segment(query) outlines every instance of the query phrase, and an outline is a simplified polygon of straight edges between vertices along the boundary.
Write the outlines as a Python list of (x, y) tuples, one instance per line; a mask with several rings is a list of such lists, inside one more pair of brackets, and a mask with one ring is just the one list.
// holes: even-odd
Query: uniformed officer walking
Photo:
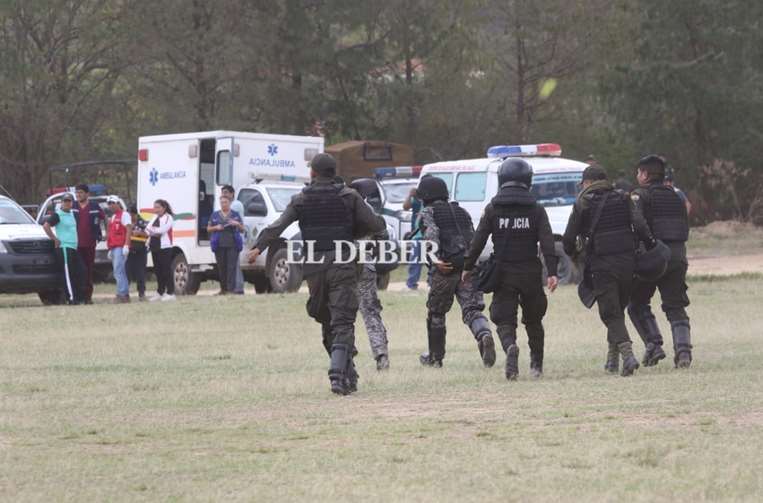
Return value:
[(629, 301), (634, 270), (635, 234), (652, 248), (654, 241), (642, 216), (632, 204), (625, 193), (615, 190), (601, 167), (589, 166), (584, 170), (582, 178), (582, 190), (575, 203), (563, 237), (564, 252), (571, 256), (577, 256), (577, 238), (582, 236), (586, 240), (584, 282), (592, 291), (598, 306), (600, 318), (607, 328), (607, 338), (609, 345), (605, 370), (616, 374), (619, 367), (619, 356), (623, 356), (622, 376), (632, 375), (639, 366), (638, 360), (633, 356), (632, 343), (625, 324), (624, 311)]
[[(389, 370), (389, 358), (387, 330), (381, 316), (382, 306), (378, 296), (376, 264), (371, 263), (363, 263), (361, 269), (358, 285), (359, 309), (363, 318), (372, 353), (377, 365), (377, 370)], [(352, 181), (349, 186), (356, 190), (371, 207), (379, 214), (382, 210), (382, 200), (376, 180), (365, 178)], [(364, 238), (376, 241), (390, 239), (386, 229), (381, 232)]]
[(445, 353), (446, 331), (446, 315), (452, 306), (455, 296), (461, 308), (463, 322), (468, 326), (476, 340), (483, 363), (486, 367), (491, 367), (495, 362), (496, 357), (494, 343), (488, 321), (482, 312), (485, 306), (482, 292), (476, 289), (471, 278), (463, 282), (461, 274), (463, 270), (465, 257), (473, 237), (474, 231), (472, 221), (468, 213), (455, 202), (448, 203), (449, 196), (447, 186), (442, 179), (432, 176), (424, 176), (419, 183), (418, 194), (424, 205), (419, 217), (424, 240), (437, 244), (438, 251), (427, 301), (428, 314), (427, 318), (428, 352), (421, 355), (420, 360), (424, 366), (441, 367)]
[(277, 239), (291, 222), (298, 221), (303, 240), (314, 243), (315, 263), (304, 263), (303, 273), (308, 285), (310, 295), (307, 305), (308, 314), (322, 325), (323, 344), (330, 357), (329, 377), (332, 392), (345, 395), (357, 390), (357, 373), (352, 362), (355, 352), (354, 324), (358, 307), (357, 287), (358, 283), (357, 262), (335, 263), (349, 257), (347, 248), (340, 249), (338, 258), (336, 251), (336, 241), (349, 241), (384, 230), (385, 223), (361, 197), (357, 192), (335, 179), (336, 161), (329, 154), (318, 154), (311, 162), (312, 183), (292, 198), (279, 219), (262, 231), (249, 255), (249, 261), (254, 262), (259, 254)]
[(507, 159), (501, 165), (498, 172), (499, 192), (485, 208), (477, 229), (464, 265), (464, 280), (468, 281), (472, 270), (488, 239), (492, 234), (493, 258), (496, 262), (494, 292), (490, 308), (490, 318), (497, 327), (497, 332), (506, 355), (505, 373), (507, 380), (517, 379), (519, 349), (516, 343), (517, 315), (518, 306), (522, 306), (522, 320), (527, 332), (530, 350), (530, 374), (536, 378), (542, 377), (544, 350), (544, 329), (542, 323), (547, 307), (547, 301), (542, 282), (542, 265), (538, 255), (539, 243), (544, 257), (548, 273), (547, 284), (550, 291), (554, 291), (558, 283), (557, 272), (558, 259), (555, 252), (553, 235), (546, 212), (529, 190), (532, 182), (532, 168), (526, 161), (519, 159)]
[(692, 349), (689, 318), (685, 309), (690, 303), (687, 293), (686, 276), (688, 265), (686, 250), (689, 229), (686, 204), (672, 188), (664, 185), (665, 163), (660, 156), (650, 155), (641, 159), (637, 165), (637, 180), (640, 186), (631, 193), (631, 201), (642, 211), (654, 237), (666, 243), (670, 249), (671, 255), (666, 271), (657, 281), (635, 280), (628, 308), (630, 318), (646, 345), (643, 363), (648, 366), (655, 365), (666, 356), (662, 348), (663, 339), (650, 306), (651, 297), (659, 289), (662, 302), (662, 308), (670, 322), (674, 349), (674, 363), (677, 368), (688, 368), (692, 361)]

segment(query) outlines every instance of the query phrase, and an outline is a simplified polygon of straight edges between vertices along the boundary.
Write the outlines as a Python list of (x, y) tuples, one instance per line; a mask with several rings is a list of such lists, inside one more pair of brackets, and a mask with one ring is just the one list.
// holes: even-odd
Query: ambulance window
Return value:
[(454, 200), (467, 202), (472, 201), (484, 201), (485, 198), (487, 174), (483, 172), (477, 173), (460, 173), (457, 178)]
[(233, 181), (233, 165), (230, 151), (220, 151), (217, 155), (217, 185), (224, 185), (228, 184), (232, 185)]
[(452, 194), (453, 182), (453, 173), (428, 173), (431, 175), (438, 178), (442, 179), (446, 183), (448, 190), (449, 194)]

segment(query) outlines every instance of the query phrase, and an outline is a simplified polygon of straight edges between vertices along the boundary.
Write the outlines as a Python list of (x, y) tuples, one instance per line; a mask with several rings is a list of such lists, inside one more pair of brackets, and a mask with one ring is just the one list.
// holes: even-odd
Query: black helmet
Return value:
[(334, 177), (336, 170), (336, 161), (330, 154), (322, 153), (318, 153), (312, 160), (310, 164), (311, 168), (318, 176), (327, 177)]
[(644, 157), (638, 161), (637, 166), (640, 169), (644, 169), (649, 176), (649, 180), (661, 181), (664, 179), (665, 173), (665, 168), (666, 164), (664, 158), (655, 154), (651, 154)]
[(375, 211), (380, 212), (382, 208), (382, 199), (377, 182), (373, 179), (369, 178), (361, 178), (352, 181), (349, 185), (349, 187), (357, 191), (366, 202), (373, 207)]
[(437, 200), (443, 200), (447, 201), (449, 197), (448, 188), (444, 180), (434, 176), (428, 175), (421, 178), (417, 191), (418, 196), (426, 205)]
[(525, 160), (521, 159), (510, 158), (503, 161), (498, 171), (498, 178), (500, 187), (508, 186), (521, 187), (529, 189), (532, 183), (533, 172), (531, 166)]
[(643, 280), (652, 282), (656, 281), (662, 277), (667, 269), (668, 262), (671, 257), (671, 250), (662, 240), (656, 240), (654, 245), (650, 250), (646, 251), (639, 250), (636, 255), (634, 271), (635, 275)]

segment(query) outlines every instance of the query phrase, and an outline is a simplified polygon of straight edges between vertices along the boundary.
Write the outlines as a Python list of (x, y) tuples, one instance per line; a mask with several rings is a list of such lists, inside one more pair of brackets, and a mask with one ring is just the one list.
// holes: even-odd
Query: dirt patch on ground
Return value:
[(701, 256), (689, 257), (689, 276), (696, 275), (733, 275), (747, 273), (763, 273), (763, 254), (756, 254), (752, 255), (747, 255), (716, 257), (705, 257)]

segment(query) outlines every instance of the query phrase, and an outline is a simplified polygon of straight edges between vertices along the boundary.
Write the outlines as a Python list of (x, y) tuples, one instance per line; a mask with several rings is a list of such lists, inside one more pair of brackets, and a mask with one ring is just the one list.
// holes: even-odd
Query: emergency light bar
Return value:
[(375, 177), (379, 179), (390, 178), (416, 178), (420, 176), (422, 166), (418, 165), (416, 166), (407, 166), (389, 167), (375, 168), (374, 171)]
[(488, 148), (487, 153), (487, 158), (521, 157), (540, 156), (561, 156), (561, 146), (557, 144), (546, 143), (544, 144), (522, 145), (499, 145)]

